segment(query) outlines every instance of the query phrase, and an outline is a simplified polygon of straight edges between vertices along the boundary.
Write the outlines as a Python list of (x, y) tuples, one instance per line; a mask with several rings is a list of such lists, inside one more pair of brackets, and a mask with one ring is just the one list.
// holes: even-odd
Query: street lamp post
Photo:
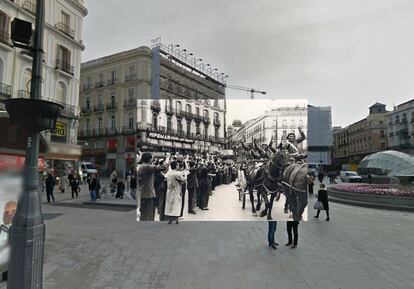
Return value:
[[(39, 180), (38, 169), (39, 147), (40, 131), (45, 129), (54, 125), (54, 117), (58, 115), (63, 107), (46, 101), (41, 101), (42, 66), (43, 52), (44, 8), (44, 0), (37, 0), (34, 40), (34, 44), (31, 49), (33, 53), (32, 74), (31, 91), (30, 100), (25, 100), (17, 99), (5, 104), (11, 118), (27, 127), (30, 134), (27, 140), (26, 147), (26, 159), (24, 173), (24, 184), (23, 193), (18, 203), (17, 209), (10, 232), (10, 239), (11, 253), (9, 267), (8, 289), (42, 289), (43, 265), (45, 233), (45, 227), (41, 210), (41, 199), (39, 195)], [(39, 122), (35, 125), (27, 122), (30, 117), (27, 113), (32, 108), (33, 115), (30, 115)], [(49, 115), (48, 119), (45, 115)]]

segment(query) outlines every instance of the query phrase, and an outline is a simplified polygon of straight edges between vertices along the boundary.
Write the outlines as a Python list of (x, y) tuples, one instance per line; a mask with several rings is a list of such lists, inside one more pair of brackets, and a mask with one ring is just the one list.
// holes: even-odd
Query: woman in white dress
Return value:
[(165, 205), (165, 215), (169, 217), (169, 221), (168, 224), (171, 224), (174, 219), (178, 225), (178, 218), (181, 214), (182, 200), (182, 184), (185, 182), (186, 178), (183, 171), (177, 171), (178, 165), (177, 161), (170, 162), (170, 171), (166, 175), (167, 185), (167, 189)]

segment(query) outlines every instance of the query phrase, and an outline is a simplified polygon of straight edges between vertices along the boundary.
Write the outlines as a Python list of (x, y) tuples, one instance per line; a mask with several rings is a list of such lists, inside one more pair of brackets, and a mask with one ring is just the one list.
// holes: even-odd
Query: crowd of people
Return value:
[(174, 155), (167, 154), (165, 159), (157, 159), (153, 158), (151, 153), (146, 152), (139, 154), (140, 158), (136, 171), (132, 169), (131, 184), (136, 185), (139, 196), (136, 196), (136, 191), (134, 187), (134, 195), (137, 199), (139, 216), (140, 221), (152, 221), (156, 220), (156, 213), (160, 216), (157, 218), (161, 221), (168, 221), (169, 225), (173, 222), (178, 223), (179, 218), (183, 217), (186, 195), (188, 192), (188, 203), (187, 208), (189, 214), (197, 214), (197, 208), (201, 210), (209, 210), (208, 204), (209, 198), (213, 193), (217, 186), (235, 181), (237, 174), (237, 169), (235, 164), (227, 163), (221, 159), (209, 154), (194, 156), (184, 156), (177, 153)]

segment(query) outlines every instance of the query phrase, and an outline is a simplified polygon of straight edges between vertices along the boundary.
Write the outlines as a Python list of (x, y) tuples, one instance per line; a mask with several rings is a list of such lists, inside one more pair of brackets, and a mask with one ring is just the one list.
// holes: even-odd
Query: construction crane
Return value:
[(231, 89), (240, 90), (245, 91), (250, 93), (250, 98), (253, 99), (254, 99), (254, 94), (256, 93), (265, 95), (266, 93), (265, 91), (261, 91), (251, 88), (244, 87), (235, 85), (227, 85), (224, 87)]

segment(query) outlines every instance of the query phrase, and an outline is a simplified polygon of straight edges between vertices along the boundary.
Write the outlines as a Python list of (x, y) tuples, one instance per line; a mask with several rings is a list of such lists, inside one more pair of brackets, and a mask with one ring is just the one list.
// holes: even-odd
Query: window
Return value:
[(186, 112), (191, 113), (192, 111), (191, 106), (192, 105), (188, 104), (186, 106)]
[(110, 128), (113, 132), (115, 130), (116, 124), (116, 119), (114, 115), (112, 115), (110, 121)]
[(131, 114), (129, 114), (128, 119), (128, 127), (129, 129), (133, 129), (134, 127), (134, 116)]
[(204, 117), (208, 117), (208, 110), (204, 110)]
[(167, 120), (167, 132), (171, 132), (172, 130), (172, 122), (171, 117), (168, 117)]
[(99, 140), (101, 141), (96, 141), (94, 144), (94, 149), (102, 149), (104, 148), (104, 144), (103, 141)]
[(66, 101), (65, 85), (61, 82), (59, 82), (57, 83), (56, 94), (56, 101), (60, 102), (61, 103), (65, 103)]
[(99, 107), (103, 107), (103, 96), (102, 95), (98, 95), (97, 99), (97, 103)]
[(116, 94), (115, 92), (111, 92), (111, 107), (114, 108), (116, 104)]
[(97, 123), (97, 128), (100, 132), (102, 129), (102, 117), (99, 117)]
[(9, 19), (8, 15), (1, 11), (0, 12), (0, 42), (2, 42), (8, 44), (9, 44)]
[(191, 135), (191, 121), (188, 121), (187, 124), (187, 136), (190, 137)]
[(69, 15), (63, 11), (61, 11), (61, 17), (62, 23), (68, 27), (70, 26), (70, 15)]
[(152, 125), (153, 129), (157, 130), (158, 126), (158, 116), (155, 112), (152, 116)]
[(86, 99), (85, 107), (88, 111), (91, 107), (90, 104), (90, 99), (88, 96)]
[(197, 122), (196, 125), (196, 135), (200, 135), (201, 134), (200, 127), (200, 123)]
[(199, 116), (200, 114), (200, 108), (198, 107), (196, 107), (196, 115)]
[(134, 93), (135, 95), (134, 90), (134, 88), (129, 88), (128, 91), (128, 99), (132, 100), (133, 98), (134, 100)]
[(59, 45), (58, 48), (58, 60), (59, 60), (63, 63), (69, 65), (71, 62), (71, 52), (65, 47), (61, 45)]
[(208, 138), (208, 125), (205, 125), (204, 128), (204, 137), (207, 138)]
[(183, 133), (183, 126), (182, 121), (183, 120), (179, 119), (177, 124), (178, 128), (178, 133), (181, 134)]
[(219, 138), (219, 129), (217, 128), (215, 128), (215, 137), (216, 139)]
[(214, 99), (214, 107), (218, 108), (218, 100), (216, 99)]
[(129, 66), (128, 69), (128, 74), (131, 75), (135, 74), (135, 66)]
[(86, 119), (86, 126), (85, 127), (86, 131), (89, 131), (90, 129), (90, 119)]
[(180, 101), (177, 101), (176, 106), (177, 111), (181, 111), (182, 107), (182, 105)]
[(114, 83), (115, 82), (117, 78), (117, 74), (115, 70), (113, 71), (111, 71), (111, 81)]

